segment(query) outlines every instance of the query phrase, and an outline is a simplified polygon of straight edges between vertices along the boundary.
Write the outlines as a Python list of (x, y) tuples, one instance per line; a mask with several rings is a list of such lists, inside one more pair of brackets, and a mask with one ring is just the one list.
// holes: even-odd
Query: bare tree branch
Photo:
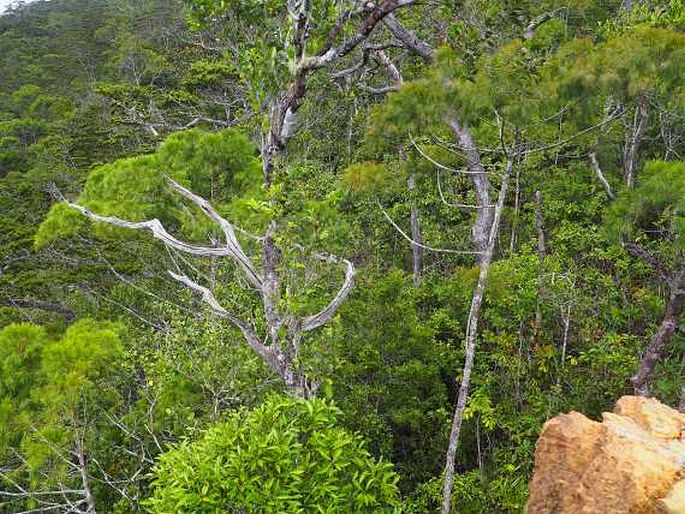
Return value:
[(591, 167), (602, 184), (604, 188), (608, 198), (613, 201), (616, 197), (609, 183), (605, 177), (602, 171), (595, 151), (593, 150), (589, 152), (588, 157)]
[(479, 255), (481, 252), (471, 251), (465, 251), (448, 249), (444, 249), (431, 247), (414, 240), (401, 229), (387, 213), (383, 207), (378, 203), (380, 209), (384, 216), (388, 221), (400, 234), (404, 238), (414, 246), (427, 250), (440, 253), (447, 253), (467, 255)]
[(343, 263), (346, 265), (345, 278), (341, 287), (333, 299), (324, 309), (317, 313), (302, 320), (301, 327), (301, 331), (309, 331), (325, 324), (333, 317), (346, 298), (353, 287), (356, 270), (352, 262), (346, 259), (340, 259), (331, 255), (316, 254), (316, 257), (329, 263)]
[(623, 152), (623, 160), (624, 176), (628, 187), (632, 189), (635, 184), (635, 171), (638, 153), (645, 133), (647, 129), (649, 118), (649, 111), (648, 98), (646, 94), (642, 94), (639, 98), (636, 106), (632, 124), (627, 129), (625, 142)]
[(239, 242), (236, 237), (233, 225), (215, 211), (208, 201), (180, 185), (170, 178), (167, 178), (169, 184), (177, 192), (197, 205), (206, 215), (220, 226), (226, 237), (226, 247), (230, 252), (230, 256), (242, 267), (250, 282), (257, 287), (261, 286), (262, 279), (255, 269), (251, 262), (244, 252)]
[(655, 271), (656, 271), (660, 278), (668, 282), (671, 276), (671, 271), (656, 257), (640, 245), (633, 242), (627, 242), (622, 245), (630, 254), (639, 259), (651, 267)]
[(263, 280), (243, 251), (236, 237), (232, 225), (217, 213), (206, 200), (196, 195), (172, 180), (168, 179), (170, 186), (182, 195), (200, 207), (208, 217), (219, 224), (226, 237), (226, 246), (212, 247), (196, 245), (179, 240), (169, 233), (158, 219), (139, 222), (132, 222), (113, 216), (102, 216), (94, 213), (84, 207), (72, 202), (67, 202), (70, 206), (93, 220), (110, 224), (116, 226), (136, 230), (149, 230), (155, 238), (161, 240), (165, 245), (183, 252), (199, 256), (223, 256), (232, 258), (243, 270), (249, 282), (260, 289)]
[(685, 306), (685, 269), (674, 273), (668, 281), (669, 291), (665, 312), (658, 330), (651, 338), (643, 355), (637, 373), (629, 379), (637, 396), (650, 397), (650, 392), (648, 381), (657, 364), (662, 361), (664, 352), (671, 337), (678, 326), (679, 320)]
[(167, 271), (173, 278), (193, 290), (201, 293), (203, 301), (211, 307), (213, 313), (218, 316), (227, 319), (240, 329), (246, 341), (251, 348), (263, 358), (268, 361), (272, 359), (273, 353), (269, 348), (263, 344), (249, 323), (241, 319), (236, 315), (226, 310), (218, 301), (209, 289), (197, 283), (185, 275), (177, 274), (171, 271)]
[(265, 184), (271, 185), (275, 158), (283, 153), (290, 138), (296, 133), (297, 112), (307, 92), (306, 81), (308, 76), (317, 70), (328, 67), (353, 51), (363, 42), (367, 40), (378, 24), (389, 14), (400, 8), (413, 4), (415, 0), (382, 0), (378, 3), (369, 2), (363, 3), (362, 12), (367, 14), (355, 31), (340, 44), (335, 47), (335, 41), (343, 31), (343, 25), (349, 13), (344, 13), (331, 28), (326, 43), (315, 56), (307, 56), (302, 51), (289, 87), (275, 101), (271, 109), (269, 130), (262, 147), (262, 155)]
[(68, 307), (56, 304), (50, 302), (30, 299), (25, 299), (7, 298), (5, 299), (0, 299), (0, 304), (10, 307), (24, 308), (40, 310), (64, 315), (67, 321), (70, 322), (74, 320), (76, 315), (74, 311)]
[(398, 40), (407, 48), (420, 55), (426, 62), (431, 63), (435, 57), (435, 50), (432, 46), (418, 38), (414, 33), (402, 25), (392, 13), (390, 13), (383, 19), (383, 23)]
[(533, 38), (536, 30), (542, 25), (548, 21), (552, 19), (557, 11), (550, 11), (542, 14), (533, 19), (526, 27), (523, 34), (524, 39), (529, 40)]

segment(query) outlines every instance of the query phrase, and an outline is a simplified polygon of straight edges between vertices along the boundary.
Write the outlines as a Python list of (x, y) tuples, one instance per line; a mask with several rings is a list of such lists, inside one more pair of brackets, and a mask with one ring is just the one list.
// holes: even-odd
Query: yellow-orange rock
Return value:
[(530, 484), (530, 497), (526, 510), (526, 514), (649, 514), (654, 513), (685, 514), (685, 487), (681, 481), (685, 478), (685, 416), (653, 399), (625, 396), (618, 401), (613, 413), (604, 413), (602, 423), (595, 422), (576, 412), (556, 416), (545, 424), (536, 447), (534, 474)]
[(657, 501), (657, 505), (660, 510), (658, 511), (664, 514), (677, 514), (685, 512), (685, 480), (680, 480), (672, 489), (667, 497)]

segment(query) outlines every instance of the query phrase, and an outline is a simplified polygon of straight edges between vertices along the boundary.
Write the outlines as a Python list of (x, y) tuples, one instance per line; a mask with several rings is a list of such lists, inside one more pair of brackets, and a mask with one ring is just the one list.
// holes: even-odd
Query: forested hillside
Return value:
[(624, 394), (651, 395), (685, 412), (685, 330), (679, 325), (685, 305), (685, 6), (681, 0), (453, 0), (41, 0), (15, 6), (0, 17), (0, 513), (426, 512), (459, 513), (522, 512), (527, 499), (535, 442), (545, 419), (575, 409), (595, 418)]

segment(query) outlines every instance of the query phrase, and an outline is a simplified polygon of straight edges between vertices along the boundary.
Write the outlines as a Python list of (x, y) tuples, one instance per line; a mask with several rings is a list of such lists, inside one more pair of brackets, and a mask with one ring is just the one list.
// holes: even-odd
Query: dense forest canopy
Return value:
[(0, 22), (0, 511), (101, 513), (328, 512), (523, 512), (536, 439), (546, 418), (571, 408), (596, 417), (623, 394), (651, 395), (685, 411), (685, 194), (685, 10), (682, 0), (450, 1), (408, 0), (42, 0), (12, 5)]

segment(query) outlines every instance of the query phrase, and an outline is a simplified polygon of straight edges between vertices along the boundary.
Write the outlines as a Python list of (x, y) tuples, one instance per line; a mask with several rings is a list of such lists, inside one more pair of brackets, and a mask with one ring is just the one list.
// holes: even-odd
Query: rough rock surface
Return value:
[(545, 424), (536, 447), (534, 475), (530, 484), (530, 498), (526, 508), (526, 514), (572, 514), (591, 513), (616, 514), (685, 513), (685, 416), (653, 399), (630, 396), (623, 396), (617, 403), (613, 413), (604, 413), (602, 423), (595, 422), (576, 412), (556, 416)]

